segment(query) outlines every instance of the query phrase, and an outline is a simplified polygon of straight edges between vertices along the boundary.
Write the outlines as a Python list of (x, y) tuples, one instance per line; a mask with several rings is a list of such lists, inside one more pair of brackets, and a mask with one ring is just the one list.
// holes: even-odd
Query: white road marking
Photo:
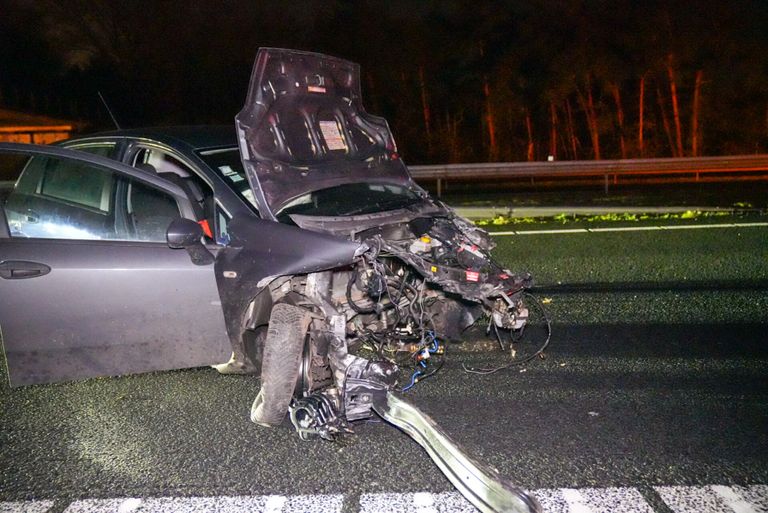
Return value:
[(494, 232), (488, 232), (493, 236), (530, 235), (553, 234), (599, 233), (602, 232), (624, 232), (647, 231), (679, 230), (702, 229), (712, 229), (754, 227), (768, 227), (768, 222), (757, 222), (753, 223), (728, 223), (697, 225), (676, 225), (654, 226), (621, 227), (605, 228), (585, 228), (563, 229), (539, 230), (504, 231)]
[(277, 513), (281, 512), (283, 507), (287, 501), (287, 497), (272, 495), (274, 496), (269, 496), (264, 507), (265, 513)]
[(764, 512), (768, 512), (768, 485), (754, 485), (747, 487), (733, 487), (739, 490), (742, 497), (750, 503), (754, 505), (757, 511)]
[(437, 511), (434, 507), (434, 503), (435, 503), (433, 495), (429, 493), (420, 492), (414, 494), (413, 499), (413, 503), (415, 510), (420, 513), (437, 513)]
[(0, 513), (44, 513), (50, 509), (53, 505), (53, 501), (41, 500), (39, 501), (28, 501), (6, 502), (0, 502)]
[(570, 513), (592, 513), (592, 510), (584, 502), (584, 498), (578, 489), (562, 489), (561, 492), (567, 504)]
[[(280, 495), (240, 496), (86, 499), (73, 502), (66, 507), (65, 513), (249, 513), (341, 513), (344, 498), (343, 494), (284, 496)], [(676, 513), (768, 513), (768, 485), (736, 486), (711, 485), (707, 486), (671, 486), (654, 488), (669, 508)], [(654, 513), (653, 509), (636, 488), (624, 487), (584, 488), (541, 489), (532, 491), (547, 513)], [(415, 493), (379, 493), (361, 494), (357, 510), (364, 513), (476, 513), (476, 509), (458, 492), (444, 492), (438, 493), (419, 492)], [(0, 513), (45, 513), (53, 507), (54, 500), (0, 502)]]
[(753, 513), (768, 512), (768, 486), (760, 485), (744, 487), (740, 486), (729, 486), (713, 485), (711, 486), (685, 486), (659, 487), (655, 488), (666, 504), (676, 513)]
[[(653, 513), (653, 509), (635, 488), (585, 488), (583, 489), (551, 489), (535, 490), (530, 493), (539, 500), (545, 513)], [(362, 494), (360, 501), (360, 513), (401, 513), (434, 511), (441, 513), (473, 513), (477, 511), (468, 501), (456, 492), (430, 494), (422, 493), (394, 493)], [(427, 496), (432, 497), (430, 502)]]
[(128, 513), (136, 511), (142, 506), (142, 499), (136, 498), (130, 498), (123, 501), (118, 508), (118, 513)]
[(726, 504), (729, 507), (736, 513), (756, 513), (756, 511), (752, 506), (752, 505), (745, 501), (737, 491), (730, 487), (719, 485), (714, 485), (710, 487), (716, 495), (717, 494)]
[(476, 509), (462, 496), (457, 492), (429, 493), (420, 492), (418, 493), (384, 493), (362, 494), (360, 498), (360, 505), (359, 512), (364, 513), (465, 513), (476, 513)]
[(653, 513), (653, 509), (645, 500), (637, 489), (624, 487), (611, 487), (609, 488), (598, 488), (533, 490), (532, 494), (538, 498), (544, 511), (548, 513), (602, 513), (606, 512), (617, 513)]
[(65, 513), (126, 513), (134, 511), (144, 513), (196, 513), (203, 512), (234, 513), (335, 513), (342, 511), (343, 495), (337, 495), (311, 495), (289, 496), (270, 495), (266, 496), (230, 496), (208, 497), (165, 497), (140, 499), (132, 498), (110, 499), (88, 499), (73, 502), (65, 509)]

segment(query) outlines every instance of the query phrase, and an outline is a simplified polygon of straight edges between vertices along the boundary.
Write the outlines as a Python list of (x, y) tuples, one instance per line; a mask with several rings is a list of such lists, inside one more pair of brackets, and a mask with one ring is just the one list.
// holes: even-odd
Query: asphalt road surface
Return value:
[[(554, 334), (546, 359), (486, 376), (468, 375), (460, 365), (483, 366), (505, 361), (502, 352), (451, 352), (447, 367), (406, 394), (477, 458), (481, 458), (539, 497), (547, 512), (654, 512), (768, 511), (768, 227), (733, 227), (685, 232), (578, 233), (500, 237), (497, 255), (511, 269), (527, 269), (539, 277), (537, 294), (544, 299), (554, 321)], [(472, 511), (413, 440), (380, 421), (363, 424), (344, 443), (301, 442), (288, 425), (270, 430), (249, 423), (248, 413), (259, 383), (250, 377), (218, 375), (213, 369), (204, 368), (52, 385), (0, 390), (0, 512), (200, 511)]]

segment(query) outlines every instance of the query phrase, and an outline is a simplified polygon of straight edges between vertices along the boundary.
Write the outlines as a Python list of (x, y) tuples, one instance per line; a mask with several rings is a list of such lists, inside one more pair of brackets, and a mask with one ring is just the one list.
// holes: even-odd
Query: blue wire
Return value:
[(408, 390), (413, 387), (416, 383), (416, 378), (420, 375), (422, 374), (421, 370), (417, 370), (411, 377), (411, 381), (409, 385), (403, 388), (402, 391), (404, 392)]
[[(431, 338), (432, 347), (428, 349), (429, 354), (433, 354), (437, 352), (439, 348), (439, 342), (435, 335), (433, 331), (427, 331), (426, 334)], [(402, 389), (403, 393), (413, 387), (416, 383), (416, 378), (419, 376), (424, 374), (421, 369), (417, 369), (411, 377), (410, 383)], [(427, 364), (424, 360), (420, 360), (419, 363), (423, 369), (427, 369)]]

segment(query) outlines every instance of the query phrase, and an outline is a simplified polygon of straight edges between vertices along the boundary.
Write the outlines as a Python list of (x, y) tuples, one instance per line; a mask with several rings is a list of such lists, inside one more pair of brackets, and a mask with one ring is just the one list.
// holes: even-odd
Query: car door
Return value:
[(191, 204), (181, 188), (150, 173), (101, 157), (61, 148), (0, 143), (0, 165), (21, 165), (23, 170), (0, 210), (0, 331), (11, 384), (19, 385), (209, 365), (226, 361), (231, 353), (212, 265), (194, 265), (186, 251), (168, 248), (164, 232), (173, 218), (193, 216)]

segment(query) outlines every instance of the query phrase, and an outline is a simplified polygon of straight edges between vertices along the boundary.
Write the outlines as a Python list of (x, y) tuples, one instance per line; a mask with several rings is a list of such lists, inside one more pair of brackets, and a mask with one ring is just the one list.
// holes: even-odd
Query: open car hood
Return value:
[(387, 183), (416, 188), (404, 164), (398, 156), (395, 143), (386, 120), (367, 114), (362, 106), (358, 64), (319, 54), (284, 49), (262, 48), (258, 52), (245, 105), (235, 118), (242, 160), (262, 216), (271, 219), (290, 201), (306, 193), (349, 183)]

